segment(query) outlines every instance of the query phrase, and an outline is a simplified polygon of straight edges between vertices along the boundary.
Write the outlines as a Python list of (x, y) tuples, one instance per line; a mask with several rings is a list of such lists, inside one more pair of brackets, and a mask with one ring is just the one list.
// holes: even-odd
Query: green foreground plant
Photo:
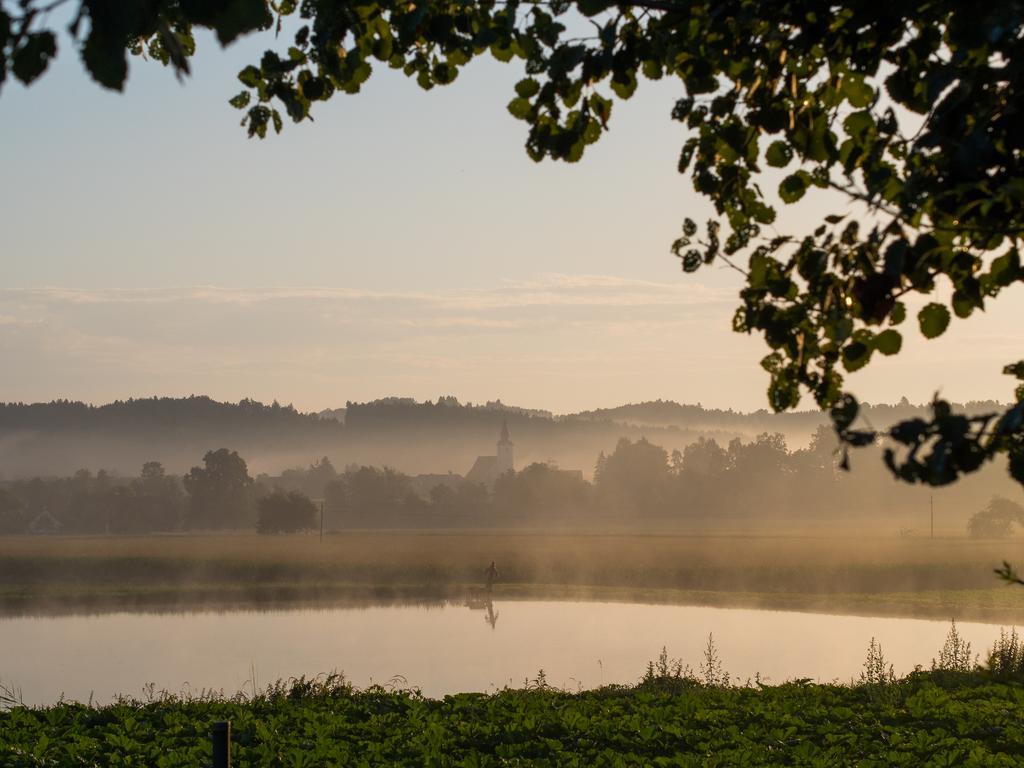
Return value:
[(91, 765), (194, 767), (210, 762), (209, 726), (213, 721), (231, 720), (235, 762), (248, 766), (401, 765), (749, 765), (795, 764), (823, 766), (858, 764), (920, 765), (941, 757), (944, 765), (1018, 765), (1024, 748), (1024, 650), (1015, 630), (1002, 631), (983, 668), (974, 663), (954, 623), (932, 671), (917, 670), (897, 679), (873, 637), (860, 683), (822, 685), (800, 680), (772, 686), (757, 680), (733, 686), (711, 635), (697, 673), (663, 650), (636, 686), (603, 686), (597, 690), (570, 692), (553, 687), (542, 670), (520, 689), (503, 689), (492, 694), (464, 693), (433, 700), (407, 688), (400, 677), (391, 685), (358, 690), (340, 674), (296, 679), (229, 696), (209, 691), (183, 697), (147, 688), (142, 699), (122, 698), (105, 707), (64, 702), (52, 706), (0, 708), (0, 765), (17, 767)]
[(889, 686), (887, 696), (876, 696), (865, 686), (819, 685), (796, 682), (775, 686), (731, 687), (696, 685), (661, 691), (644, 685), (568, 693), (547, 686), (485, 694), (464, 693), (432, 701), (414, 691), (354, 690), (346, 683), (299, 680), (253, 697), (183, 699), (170, 696), (147, 701), (123, 700), (102, 708), (69, 703), (41, 709), (19, 708), (0, 713), (0, 763), (6, 766), (141, 765), (171, 768), (209, 764), (209, 724), (222, 719), (232, 721), (234, 761), (247, 766), (401, 765), (770, 765), (923, 764), (941, 755), (948, 765), (1016, 765), (1024, 751), (1024, 687), (979, 678), (955, 687), (936, 684), (926, 673)]

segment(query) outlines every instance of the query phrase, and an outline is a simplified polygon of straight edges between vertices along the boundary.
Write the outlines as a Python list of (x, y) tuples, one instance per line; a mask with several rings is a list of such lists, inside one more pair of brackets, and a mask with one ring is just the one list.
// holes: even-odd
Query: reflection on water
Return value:
[[(507, 685), (518, 686), (542, 669), (550, 683), (570, 688), (635, 682), (663, 647), (695, 668), (700, 662), (709, 632), (713, 633), (726, 669), (741, 682), (756, 676), (774, 683), (793, 678), (849, 681), (860, 673), (870, 639), (877, 638), (898, 675), (930, 663), (940, 650), (949, 622), (700, 607), (559, 601), (501, 601), (501, 632), (496, 631), (500, 611), (488, 594), (471, 593), (462, 599), (428, 606), (367, 606), (328, 609), (157, 614), (115, 613), (97, 616), (24, 617), (0, 619), (0, 684), (21, 689), (27, 704), (53, 702), (62, 694), (77, 700), (109, 701), (119, 693), (140, 696), (147, 682), (167, 691), (216, 689), (231, 693), (281, 679), (340, 671), (358, 687), (400, 678), (432, 697), (459, 691), (492, 691)], [(960, 632), (982, 655), (999, 633), (998, 626), (958, 622)]]
[(494, 630), (496, 626), (498, 618), (498, 612), (495, 611), (492, 598), (492, 591), (484, 589), (471, 589), (468, 594), (464, 604), (467, 607), (471, 610), (485, 610), (485, 622)]

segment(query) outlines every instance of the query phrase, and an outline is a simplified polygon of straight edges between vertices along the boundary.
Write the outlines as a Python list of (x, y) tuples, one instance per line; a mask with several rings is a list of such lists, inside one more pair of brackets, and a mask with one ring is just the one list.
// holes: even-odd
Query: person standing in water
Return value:
[(493, 559), (490, 565), (485, 572), (485, 588), (488, 593), (492, 592), (493, 585), (499, 574)]

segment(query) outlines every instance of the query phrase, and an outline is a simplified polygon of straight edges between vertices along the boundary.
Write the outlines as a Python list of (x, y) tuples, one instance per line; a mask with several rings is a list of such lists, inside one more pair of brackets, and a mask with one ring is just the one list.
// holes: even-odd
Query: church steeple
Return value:
[(510, 439), (507, 420), (503, 420), (499, 440), (497, 444), (496, 471), (498, 476), (514, 470), (513, 444)]

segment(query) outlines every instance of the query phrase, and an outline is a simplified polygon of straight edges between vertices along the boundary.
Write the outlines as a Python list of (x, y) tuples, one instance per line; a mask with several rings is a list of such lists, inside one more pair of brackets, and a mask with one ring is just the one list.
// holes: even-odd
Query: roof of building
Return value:
[(474, 464), (466, 476), (466, 482), (475, 483), (488, 483), (495, 479), (497, 464), (497, 456), (478, 456)]

